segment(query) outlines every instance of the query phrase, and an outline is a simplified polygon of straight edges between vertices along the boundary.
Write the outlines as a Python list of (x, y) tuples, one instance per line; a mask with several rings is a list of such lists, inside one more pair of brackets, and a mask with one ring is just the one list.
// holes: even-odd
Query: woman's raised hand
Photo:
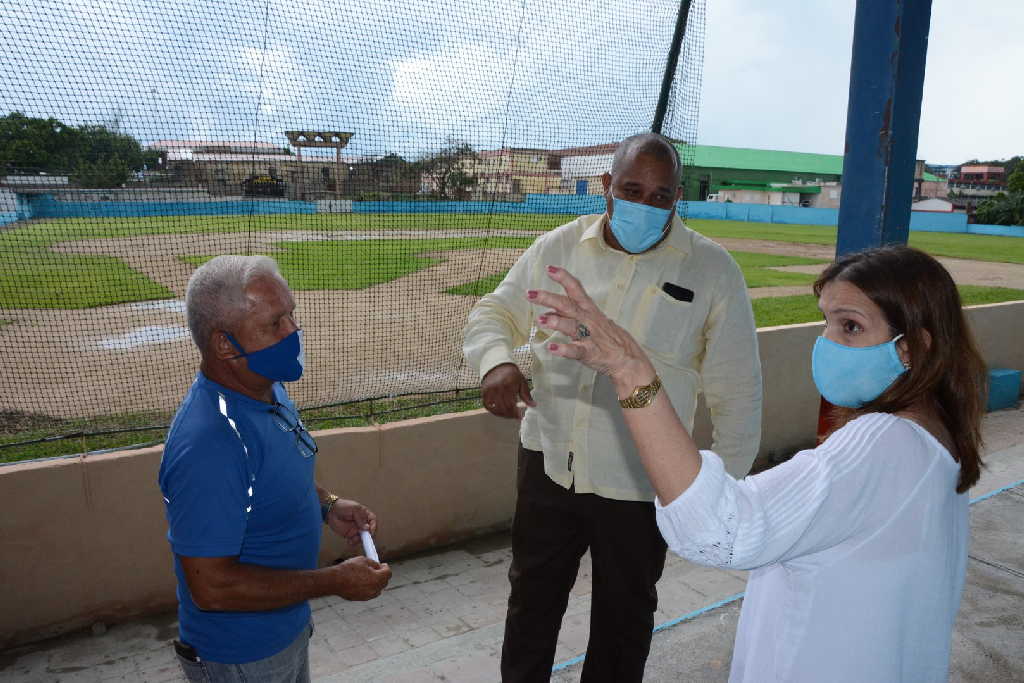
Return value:
[(644, 382), (635, 378), (653, 376), (653, 368), (645, 352), (628, 332), (604, 315), (574, 276), (564, 269), (556, 266), (547, 266), (548, 276), (563, 287), (564, 295), (542, 290), (530, 290), (526, 297), (533, 303), (551, 309), (536, 318), (538, 325), (545, 329), (561, 332), (574, 341), (566, 343), (551, 342), (547, 347), (552, 354), (576, 360), (626, 386), (631, 387)]

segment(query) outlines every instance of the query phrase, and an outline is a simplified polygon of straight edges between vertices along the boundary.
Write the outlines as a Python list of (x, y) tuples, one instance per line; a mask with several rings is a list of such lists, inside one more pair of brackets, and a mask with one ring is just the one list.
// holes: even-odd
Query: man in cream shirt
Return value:
[[(621, 415), (620, 399), (608, 379), (578, 363), (551, 355), (544, 348), (561, 337), (535, 328), (536, 318), (547, 311), (530, 303), (530, 291), (551, 288), (546, 266), (560, 265), (576, 275), (604, 313), (631, 332), (647, 350), (684, 425), (692, 429), (698, 392), (703, 392), (712, 417), (714, 446), (733, 476), (746, 475), (760, 444), (761, 378), (755, 329), (745, 283), (738, 266), (723, 248), (686, 227), (673, 210), (680, 195), (681, 163), (674, 145), (658, 134), (642, 134), (625, 139), (617, 148), (610, 173), (603, 175), (607, 213), (581, 217), (538, 238), (516, 263), (501, 284), (473, 307), (465, 329), (464, 353), (469, 363), (480, 372), (483, 405), (496, 416), (522, 420), (509, 601), (501, 668), (503, 681), (547, 681), (550, 676), (559, 628), (582, 556), (589, 548), (594, 569), (590, 637), (583, 673), (583, 681), (641, 681), (649, 649), (657, 598), (655, 585), (663, 570), (666, 548), (655, 523), (654, 494)], [(531, 343), (534, 391), (512, 360), (512, 349)], [(659, 386), (633, 392), (636, 402)], [(589, 334), (582, 326), (575, 337)]]

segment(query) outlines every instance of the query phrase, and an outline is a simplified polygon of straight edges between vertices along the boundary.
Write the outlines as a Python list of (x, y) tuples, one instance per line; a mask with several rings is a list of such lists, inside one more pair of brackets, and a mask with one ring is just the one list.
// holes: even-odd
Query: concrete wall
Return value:
[[(162, 188), (145, 185), (140, 183), (136, 186), (130, 185), (122, 188), (102, 189), (72, 189), (56, 190), (50, 195), (54, 200), (64, 202), (137, 202), (141, 201), (164, 202), (182, 202), (215, 201), (205, 187), (188, 187)], [(236, 193), (240, 200), (241, 194), (240, 189)], [(224, 201), (225, 197), (221, 197), (218, 201)]]
[[(222, 215), (305, 214), (347, 212), (376, 214), (387, 213), (530, 214), (555, 214), (578, 215), (604, 212), (605, 198), (600, 194), (528, 194), (524, 202), (470, 201), (296, 201), (247, 199), (192, 201), (98, 201), (93, 198), (88, 201), (61, 201), (50, 195), (16, 195), (16, 208), (6, 212), (0, 197), (0, 225), (18, 220), (36, 218)], [(712, 219), (787, 224), (837, 225), (838, 209), (755, 204), (694, 201), (682, 201), (678, 208), (680, 214), (693, 219)], [(911, 231), (949, 232), (1024, 237), (1024, 226), (968, 225), (965, 213), (911, 212)]]
[[(731, 220), (785, 224), (838, 225), (838, 209), (801, 207), (713, 202), (687, 201), (685, 205), (685, 213), (689, 218)], [(926, 211), (912, 211), (910, 229), (916, 231), (951, 232), (956, 233), (981, 232), (972, 229), (980, 226), (968, 226), (966, 214), (958, 213), (938, 213)], [(1024, 236), (1024, 228), (1006, 230), (1006, 226), (986, 226), (986, 228), (1003, 228), (1002, 232), (988, 232), (983, 234), (1000, 234)]]
[[(160, 493), (155, 483), (162, 449), (155, 447), (132, 452), (70, 457), (0, 466), (0, 495), (6, 514), (0, 516), (0, 649), (100, 622), (174, 608), (174, 580)], [(318, 480), (333, 491), (369, 504), (380, 516), (378, 545), (385, 560), (508, 527), (513, 512), (517, 424), (479, 410), (370, 427), (319, 431)], [(759, 329), (758, 335), (765, 383), (762, 454), (784, 454), (814, 444), (819, 400), (810, 374), (810, 350), (821, 323)], [(967, 310), (985, 357), (990, 366), (1024, 369), (1024, 301), (973, 307)], [(333, 535), (326, 535), (321, 560), (327, 563), (347, 552)], [(708, 445), (710, 430), (707, 414), (699, 414), (695, 428), (697, 443)]]
[[(163, 504), (156, 480), (162, 449), (156, 446), (138, 451), (24, 462), (0, 467), (0, 499), (9, 513), (0, 517), (0, 537), (3, 549), (0, 566), (0, 649), (103, 621), (173, 609), (176, 605), (172, 559), (167, 541)], [(338, 493), (367, 503), (381, 518), (377, 546), (385, 559), (508, 527), (514, 499), (517, 423), (497, 419), (482, 410), (370, 427), (318, 431), (317, 481)], [(333, 534), (325, 534), (321, 557), (323, 564), (350, 553)]]
[(317, 208), (315, 202), (252, 199), (217, 201), (96, 201), (74, 202), (57, 201), (51, 195), (32, 195), (29, 200), (32, 208), (32, 218), (62, 218), (75, 217), (110, 218), (152, 216), (242, 215), (285, 214), (315, 214)]

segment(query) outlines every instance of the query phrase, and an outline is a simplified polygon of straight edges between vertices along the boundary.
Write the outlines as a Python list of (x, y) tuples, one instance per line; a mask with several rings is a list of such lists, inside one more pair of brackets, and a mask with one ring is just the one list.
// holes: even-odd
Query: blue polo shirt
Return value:
[[(268, 657), (286, 648), (310, 622), (310, 609), (307, 601), (274, 610), (246, 612), (202, 611), (193, 603), (179, 558), (237, 556), (240, 562), (278, 569), (307, 570), (317, 567), (322, 520), (314, 480), (315, 457), (303, 457), (294, 434), (281, 427), (271, 411), (271, 405), (242, 395), (207, 379), (200, 371), (175, 416), (166, 441), (159, 474), (159, 484), (165, 500), (169, 541), (175, 556), (181, 639), (195, 648), (200, 658), (226, 663), (244, 663)], [(275, 400), (294, 412), (294, 407), (280, 383), (273, 387)]]

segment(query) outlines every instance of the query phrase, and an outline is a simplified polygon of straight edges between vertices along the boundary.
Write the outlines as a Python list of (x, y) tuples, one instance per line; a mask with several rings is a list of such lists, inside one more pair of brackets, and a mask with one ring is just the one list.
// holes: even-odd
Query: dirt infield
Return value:
[[(401, 278), (361, 290), (296, 292), (300, 321), (306, 330), (307, 374), (289, 390), (302, 405), (319, 405), (374, 396), (403, 394), (476, 386), (476, 378), (464, 367), (461, 356), (462, 325), (475, 297), (444, 294), (444, 290), (508, 269), (518, 257), (520, 249), (488, 249), (433, 253), (444, 261)], [(0, 348), (18, 351), (0, 356), (0, 370), (5, 380), (0, 391), (0, 409), (68, 418), (133, 412), (174, 410), (197, 369), (198, 357), (185, 328), (183, 305), (178, 301), (123, 304), (82, 310), (0, 310)], [(370, 233), (276, 232), (146, 236), (118, 239), (98, 239), (55, 245), (56, 252), (112, 255), (182, 297), (192, 267), (180, 257), (228, 253), (275, 253), (275, 243), (304, 240), (480, 237), (481, 231), (428, 231)], [(1024, 288), (1024, 266), (941, 258), (958, 283)], [(727, 249), (831, 259), (833, 247), (751, 240), (721, 239)], [(751, 289), (753, 297), (810, 293), (810, 286)], [(789, 266), (780, 269), (815, 274), (822, 266)], [(489, 232), (485, 236), (526, 237), (523, 231)]]

